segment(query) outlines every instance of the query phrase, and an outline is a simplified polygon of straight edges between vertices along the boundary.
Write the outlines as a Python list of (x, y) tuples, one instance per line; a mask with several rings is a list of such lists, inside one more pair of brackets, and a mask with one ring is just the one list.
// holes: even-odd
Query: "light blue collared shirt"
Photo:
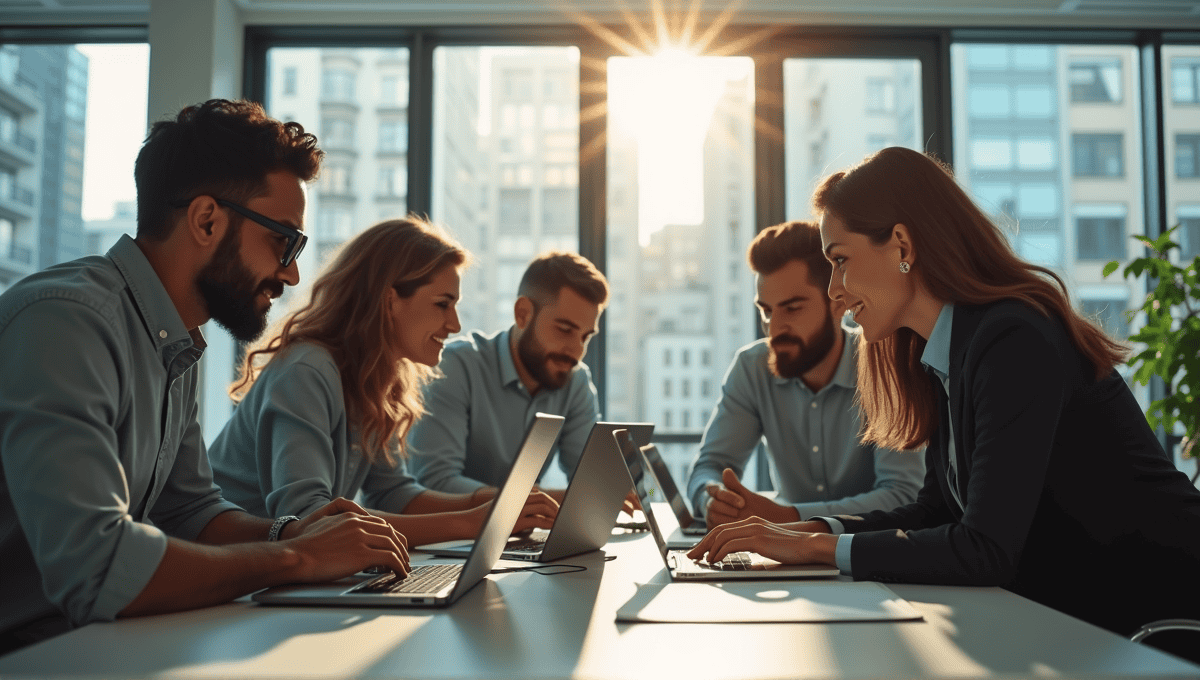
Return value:
[(488, 335), (475, 331), (446, 344), (439, 367), (445, 375), (429, 384), (425, 394), (426, 415), (414, 426), (408, 438), (411, 471), (426, 488), (455, 493), (469, 493), (484, 486), (500, 486), (506, 478), (528, 428), (538, 411), (563, 416), (566, 420), (556, 445), (560, 467), (569, 477), (574, 470), (593, 424), (599, 420), (598, 396), (586, 366), (580, 362), (562, 389), (541, 389), (532, 397), (519, 378), (510, 347), (511, 329)]
[[(945, 304), (939, 314), (922, 355), (921, 362), (933, 370), (940, 379), (948, 397), (949, 389), (950, 345), (951, 341), (954, 304)], [(835, 553), (836, 565), (843, 574), (851, 574), (851, 545), (854, 534), (845, 534), (843, 524), (834, 517), (819, 517), (830, 525), (833, 534), (839, 535)], [(957, 466), (952, 425), (951, 423), (948, 454), (952, 473), (957, 480)], [(954, 497), (961, 507), (961, 500), (958, 493), (957, 484), (950, 484)]]
[(721, 397), (707, 426), (688, 484), (688, 492), (698, 514), (703, 515), (708, 494), (704, 488), (709, 482), (720, 483), (722, 470), (729, 467), (740, 477), (756, 446), (764, 437), (773, 461), (780, 498), (792, 504), (802, 519), (829, 514), (854, 514), (880, 509), (891, 509), (914, 501), (924, 475), (924, 460), (920, 452), (904, 452), (860, 443), (860, 408), (855, 404), (857, 331), (842, 328), (843, 348), (831, 382), (815, 393), (799, 378), (780, 378), (769, 370), (770, 342), (765, 338), (740, 349), (725, 376)]
[(301, 341), (268, 362), (209, 450), (216, 480), (227, 498), (259, 517), (306, 516), (339, 496), (353, 499), (362, 490), (365, 507), (398, 514), (425, 489), (407, 474), (403, 459), (394, 468), (382, 463), (374, 465), (368, 463), (360, 447), (359, 430), (347, 417), (341, 377), (333, 357), (323, 346)]
[(205, 346), (201, 333), (187, 330), (159, 277), (134, 241), (125, 235), (106, 254), (67, 262), (24, 278), (0, 297), (0, 512), (0, 631), (61, 611), (73, 625), (112, 619), (140, 593), (157, 569), (170, 536), (193, 540), (218, 513), (238, 508), (224, 499), (213, 481), (197, 417), (197, 363)]

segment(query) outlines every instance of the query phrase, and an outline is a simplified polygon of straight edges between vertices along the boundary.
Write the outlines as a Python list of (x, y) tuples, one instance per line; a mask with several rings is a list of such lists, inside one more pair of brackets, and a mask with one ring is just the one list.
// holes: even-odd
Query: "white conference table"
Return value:
[(1200, 677), (1200, 668), (1000, 589), (891, 584), (890, 588), (924, 615), (924, 621), (864, 623), (714, 624), (616, 623), (615, 610), (635, 596), (639, 584), (666, 582), (667, 577), (648, 534), (616, 535), (604, 550), (559, 561), (588, 567), (587, 571), (550, 576), (522, 572), (490, 576), (447, 609), (387, 609), (259, 606), (246, 599), (202, 610), (91, 625), (0, 658), (0, 679), (61, 676), (119, 678), (566, 678), (587, 679), (708, 678), (1085, 677)]

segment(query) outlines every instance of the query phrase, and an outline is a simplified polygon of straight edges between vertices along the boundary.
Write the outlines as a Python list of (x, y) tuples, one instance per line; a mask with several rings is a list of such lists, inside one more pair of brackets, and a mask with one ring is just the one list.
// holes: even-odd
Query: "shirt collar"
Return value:
[(513, 360), (511, 341), (512, 327), (497, 335), (497, 348), (501, 384), (507, 387), (515, 383), (523, 388), (520, 378)]
[(164, 365), (169, 367), (182, 350), (194, 348), (202, 350), (207, 346), (199, 329), (187, 329), (159, 276), (137, 244), (127, 234), (121, 236), (108, 252), (108, 256), (123, 276), (131, 296), (140, 314), (149, 337), (161, 355)]
[(935, 324), (934, 328), (929, 337), (922, 355), (921, 362), (933, 370), (944, 380), (949, 378), (950, 356), (950, 348), (953, 318), (953, 304), (945, 304), (940, 312)]

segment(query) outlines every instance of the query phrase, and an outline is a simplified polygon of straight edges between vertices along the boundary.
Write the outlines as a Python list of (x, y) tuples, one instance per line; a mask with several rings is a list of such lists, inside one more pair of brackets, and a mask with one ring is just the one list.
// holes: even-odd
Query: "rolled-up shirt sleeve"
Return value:
[[(258, 380), (263, 381), (264, 397), (255, 405), (259, 410), (255, 417), (255, 455), (259, 457), (257, 468), (261, 477), (260, 484), (269, 515), (276, 517), (288, 515), (305, 516), (327, 504), (335, 498), (336, 479), (340, 469), (331, 434), (335, 428), (335, 421), (344, 419), (340, 379), (336, 375), (328, 376), (307, 363), (291, 363), (283, 371), (265, 371)], [(353, 455), (361, 455), (356, 448)]]
[(76, 625), (113, 618), (144, 589), (165, 553), (168, 539), (163, 530), (135, 520), (115, 426), (122, 404), (122, 383), (134, 378), (133, 367), (127, 365), (113, 333), (105, 328), (110, 322), (88, 306), (58, 300), (54, 305), (35, 303), (23, 309), (0, 333), (0, 357), (4, 379), (0, 381), (0, 453), (8, 496), (42, 578), (44, 595)]
[(740, 479), (763, 434), (763, 425), (757, 410), (744, 351), (738, 355), (728, 370), (722, 386), (722, 393), (704, 433), (698, 457), (693, 464), (688, 483), (688, 493), (698, 516), (703, 517), (707, 506), (706, 484), (721, 483), (723, 470), (730, 467)]

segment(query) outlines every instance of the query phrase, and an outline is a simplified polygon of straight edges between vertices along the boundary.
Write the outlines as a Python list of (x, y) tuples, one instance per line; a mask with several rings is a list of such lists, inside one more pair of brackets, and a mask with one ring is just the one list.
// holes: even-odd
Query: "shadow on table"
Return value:
[(569, 677), (586, 640), (605, 563), (604, 553), (596, 551), (555, 562), (550, 565), (574, 564), (587, 567), (585, 571), (549, 575), (527, 572), (493, 575), (471, 590), (449, 609), (442, 611), (375, 664), (365, 675), (445, 676), (494, 677), (498, 675)]

